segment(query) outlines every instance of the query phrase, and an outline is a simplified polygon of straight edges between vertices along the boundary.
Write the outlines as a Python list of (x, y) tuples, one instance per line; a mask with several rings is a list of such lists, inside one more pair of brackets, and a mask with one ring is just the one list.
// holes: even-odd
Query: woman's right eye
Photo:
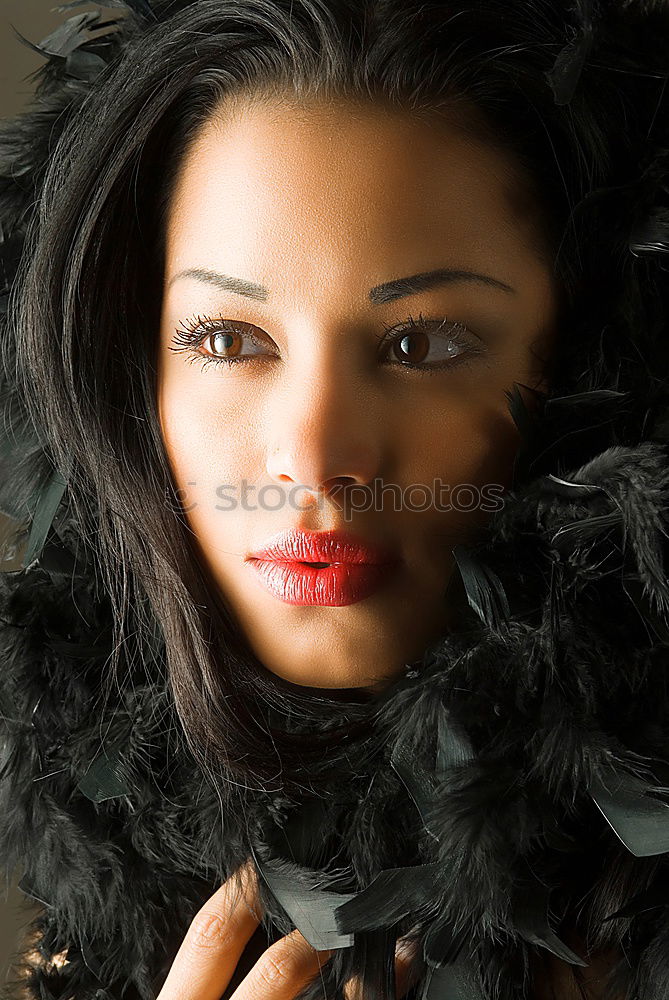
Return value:
[[(267, 351), (267, 344), (253, 333), (250, 325), (224, 320), (198, 317), (194, 323), (186, 323), (176, 331), (173, 342), (177, 347), (169, 347), (173, 351), (186, 351), (192, 361), (204, 361), (203, 368), (209, 363), (231, 365), (252, 360), (258, 360), (261, 355)], [(240, 354), (244, 340), (258, 348), (256, 352)], [(211, 353), (202, 354), (200, 347), (209, 341)]]

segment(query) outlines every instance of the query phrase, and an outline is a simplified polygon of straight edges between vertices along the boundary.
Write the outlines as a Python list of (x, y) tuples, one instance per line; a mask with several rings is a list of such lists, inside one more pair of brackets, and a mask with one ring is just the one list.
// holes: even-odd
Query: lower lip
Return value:
[(286, 603), (294, 605), (345, 606), (359, 602), (374, 593), (387, 579), (397, 564), (360, 564), (346, 563), (332, 564), (328, 567), (317, 568), (298, 562), (253, 559), (249, 561), (263, 584), (273, 595)]

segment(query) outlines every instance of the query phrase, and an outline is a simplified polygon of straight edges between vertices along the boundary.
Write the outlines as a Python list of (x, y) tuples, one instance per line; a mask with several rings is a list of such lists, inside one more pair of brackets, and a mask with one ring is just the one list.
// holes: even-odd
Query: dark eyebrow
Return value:
[[(371, 288), (368, 294), (370, 302), (375, 305), (383, 304), (408, 295), (415, 294), (440, 284), (470, 281), (486, 284), (516, 294), (516, 289), (504, 282), (491, 276), (462, 269), (438, 269), (383, 283)], [(190, 277), (205, 283), (212, 284), (223, 290), (230, 291), (260, 301), (267, 301), (270, 292), (263, 285), (197, 267), (180, 271), (169, 280), (168, 287), (181, 278)]]
[(373, 304), (383, 304), (404, 296), (417, 293), (441, 284), (462, 281), (473, 281), (500, 288), (511, 293), (515, 293), (515, 289), (506, 283), (490, 276), (462, 269), (437, 269), (383, 283), (370, 289), (369, 298)]

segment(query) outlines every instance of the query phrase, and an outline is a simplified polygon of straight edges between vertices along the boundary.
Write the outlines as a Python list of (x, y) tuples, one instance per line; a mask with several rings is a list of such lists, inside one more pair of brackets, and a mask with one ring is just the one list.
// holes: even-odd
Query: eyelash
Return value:
[[(461, 365), (471, 366), (473, 356), (484, 354), (487, 349), (481, 345), (472, 343), (467, 339), (469, 332), (464, 325), (456, 321), (449, 321), (447, 317), (437, 320), (424, 318), (420, 312), (418, 319), (409, 316), (405, 322), (391, 326), (382, 323), (385, 332), (378, 337), (380, 350), (386, 345), (400, 342), (407, 334), (418, 332), (434, 334), (446, 328), (450, 329), (448, 338), (458, 347), (468, 348), (451, 360), (426, 366), (397, 361), (399, 367), (417, 371), (422, 374), (432, 374)], [(234, 333), (248, 338), (258, 347), (264, 346), (262, 341), (233, 321), (199, 316), (185, 322), (176, 331), (173, 341), (177, 346), (168, 348), (176, 352), (185, 351), (190, 357), (190, 363), (203, 360), (202, 370), (211, 363), (229, 366), (260, 359), (258, 355), (227, 358), (202, 355), (199, 349), (208, 337), (217, 333)]]

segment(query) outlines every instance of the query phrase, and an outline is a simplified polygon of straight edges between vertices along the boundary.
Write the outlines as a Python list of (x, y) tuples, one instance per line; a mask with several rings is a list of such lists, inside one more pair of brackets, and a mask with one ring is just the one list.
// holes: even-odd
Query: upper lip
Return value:
[(283, 561), (370, 564), (384, 564), (397, 561), (396, 555), (387, 547), (365, 541), (350, 534), (339, 531), (313, 532), (295, 529), (289, 529), (272, 536), (264, 547), (249, 554), (246, 558), (253, 559)]

